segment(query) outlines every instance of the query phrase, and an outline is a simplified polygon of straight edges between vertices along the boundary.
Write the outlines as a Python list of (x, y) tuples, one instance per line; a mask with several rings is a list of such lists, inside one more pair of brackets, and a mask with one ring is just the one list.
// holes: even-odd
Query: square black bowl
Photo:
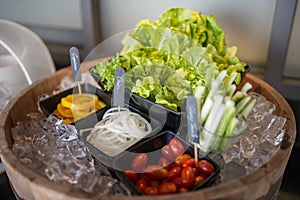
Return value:
[[(111, 102), (111, 96), (105, 93), (99, 89), (87, 83), (83, 83), (85, 84), (81, 84), (81, 92), (84, 93), (94, 94), (98, 96), (99, 100), (103, 101), (106, 105), (105, 107), (83, 118), (72, 123), (72, 125), (75, 125), (77, 129), (81, 129), (90, 128), (94, 126), (100, 119), (102, 119), (103, 114), (110, 108)], [(55, 111), (55, 110), (63, 97), (65, 97), (70, 94), (79, 93), (78, 88), (79, 87), (74, 87), (50, 97), (44, 100), (39, 103), (41, 110), (48, 116)]]
[(246, 65), (244, 68), (244, 70), (245, 71), (241, 72), (241, 82), (243, 79), (246, 75), (248, 73), (251, 71), (251, 66), (250, 65)]
[[(81, 140), (82, 140), (89, 149), (94, 158), (100, 161), (101, 162), (110, 169), (112, 169), (112, 162), (116, 156), (117, 156), (123, 152), (121, 152), (117, 155), (109, 155), (106, 153), (102, 151), (87, 141), (87, 137), (91, 134), (91, 130), (85, 130), (80, 133)], [(135, 143), (123, 150), (126, 151), (136, 145), (148, 139), (157, 134), (161, 131), (163, 127), (160, 121), (157, 120), (153, 118), (151, 118), (147, 115), (134, 108), (129, 106), (129, 110), (133, 112), (137, 113), (147, 120), (150, 124), (152, 128), (152, 129), (151, 133), (150, 133), (143, 138), (142, 138)], [(129, 105), (125, 105), (126, 108)]]
[[(161, 149), (167, 144), (174, 138), (178, 140), (184, 145), (185, 153), (190, 155), (194, 158), (194, 146), (184, 140), (176, 134), (171, 131), (163, 131), (148, 139), (134, 146), (116, 157), (113, 161), (113, 168), (115, 169), (115, 173), (119, 180), (126, 184), (130, 189), (133, 194), (137, 195), (141, 195), (143, 193), (139, 190), (138, 190), (134, 183), (127, 178), (124, 174), (124, 171), (131, 170), (131, 163), (135, 156), (140, 153), (147, 153), (148, 157), (148, 164), (157, 164), (160, 157), (162, 157)], [(199, 185), (193, 188), (192, 190), (197, 190), (212, 185), (217, 178), (220, 171), (220, 168), (217, 163), (206, 156), (202, 156), (199, 152), (199, 160), (202, 159), (209, 161), (213, 165), (215, 169), (214, 173), (210, 175)]]

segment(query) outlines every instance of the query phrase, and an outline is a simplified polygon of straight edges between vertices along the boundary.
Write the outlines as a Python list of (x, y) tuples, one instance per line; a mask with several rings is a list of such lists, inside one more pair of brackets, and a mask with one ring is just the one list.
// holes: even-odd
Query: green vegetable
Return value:
[[(114, 83), (114, 73), (116, 68), (123, 67), (128, 75), (126, 87), (138, 94), (155, 102), (177, 111), (182, 101), (198, 87), (211, 83), (208, 79), (214, 79), (222, 70), (226, 70), (224, 76), (234, 73), (228, 82), (232, 82), (232, 77), (237, 85), (241, 78), (240, 73), (244, 71), (245, 63), (241, 62), (236, 56), (237, 48), (233, 47), (226, 48), (225, 36), (223, 31), (216, 21), (213, 15), (206, 16), (186, 8), (171, 8), (160, 15), (158, 20), (153, 23), (149, 20), (143, 20), (137, 23), (135, 31), (126, 35), (122, 40), (123, 48), (121, 52), (115, 56), (112, 60), (99, 63), (92, 71), (100, 76), (106, 91), (111, 91)], [(233, 96), (235, 88), (232, 86), (226, 91)], [(207, 86), (203, 92), (203, 96), (208, 95)]]
[[(215, 17), (212, 15), (205, 16), (200, 12), (193, 11), (187, 8), (175, 7), (167, 10), (158, 17), (160, 18), (153, 23), (149, 20), (143, 20), (137, 24), (136, 31), (132, 34), (144, 47), (147, 46), (160, 49), (161, 46), (164, 46), (163, 43), (167, 43), (171, 46), (167, 50), (172, 50), (176, 53), (179, 54), (187, 48), (185, 47), (190, 47), (195, 44), (207, 48), (210, 58), (216, 62), (219, 70), (229, 70), (229, 74), (234, 71), (243, 72), (246, 64), (240, 61), (236, 55), (237, 51), (237, 47), (234, 46), (226, 48), (225, 33), (216, 21)], [(180, 38), (175, 39), (171, 37), (171, 30), (176, 33), (182, 33), (174, 37), (180, 36)], [(124, 41), (123, 42), (125, 48), (129, 48), (130, 44)], [(181, 44), (179, 49), (177, 45), (173, 46), (178, 40)]]
[[(216, 78), (211, 78), (207, 77), (206, 82), (206, 86), (199, 86), (194, 90), (196, 91), (194, 95), (200, 108), (199, 111), (199, 126), (204, 128), (199, 131), (200, 137), (199, 145), (202, 152), (208, 152), (212, 149), (217, 150), (224, 150), (229, 142), (228, 138), (242, 132), (246, 127), (243, 119), (247, 117), (255, 102), (247, 93), (250, 88), (252, 87), (250, 83), (245, 84), (240, 91), (233, 92), (232, 89), (236, 88), (234, 81), (237, 72), (233, 72), (228, 76), (226, 78), (226, 70), (220, 72)], [(208, 91), (207, 96), (203, 91)]]
[[(156, 85), (157, 90), (154, 92), (150, 92), (149, 96), (156, 102), (164, 102), (163, 106), (170, 104), (172, 109), (176, 111), (180, 105), (180, 101), (184, 100), (193, 90), (198, 85), (205, 85), (205, 78), (208, 68), (212, 72), (211, 76), (215, 76), (218, 72), (217, 68), (213, 61), (206, 58), (202, 55), (206, 53), (204, 47), (194, 47), (188, 50), (187, 50), (181, 55), (177, 55), (171, 52), (164, 50), (159, 50), (152, 48), (144, 48), (135, 50), (123, 55), (119, 54), (110, 61), (98, 63), (96, 67), (92, 69), (93, 72), (99, 75), (106, 84), (104, 85), (104, 89), (109, 91), (113, 89), (114, 72), (116, 68), (121, 67), (127, 70), (126, 81), (126, 86), (133, 92), (140, 94), (144, 97), (145, 88), (149, 87), (143, 84), (150, 84), (143, 80), (150, 75), (160, 86)], [(165, 87), (168, 92), (164, 91), (159, 92), (156, 91)], [(201, 60), (197, 61), (193, 58), (201, 58)], [(136, 87), (143, 87), (140, 90)], [(196, 63), (199, 65), (194, 65), (191, 63)], [(174, 106), (175, 103), (178, 106)]]

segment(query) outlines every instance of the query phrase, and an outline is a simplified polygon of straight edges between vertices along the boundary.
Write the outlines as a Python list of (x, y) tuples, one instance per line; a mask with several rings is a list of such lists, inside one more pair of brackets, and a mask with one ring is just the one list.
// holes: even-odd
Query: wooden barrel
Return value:
[[(248, 73), (243, 80), (248, 81), (253, 84), (253, 90), (263, 95), (277, 106), (276, 114), (288, 118), (285, 127), (286, 135), (280, 149), (271, 160), (252, 173), (237, 179), (211, 187), (196, 191), (180, 194), (168, 195), (152, 197), (153, 196), (136, 196), (132, 197), (108, 196), (103, 196), (99, 199), (105, 199), (109, 200), (118, 199), (122, 200), (141, 199), (145, 200), (162, 199), (168, 199), (172, 200), (181, 199), (197, 200), (228, 199), (232, 200), (247, 199), (271, 199), (279, 190), (284, 172), (295, 140), (296, 134), (296, 127), (294, 115), (290, 107), (286, 101), (276, 90), (266, 83), (253, 75)], [(64, 76), (71, 76), (71, 68), (65, 68), (33, 84), (13, 98), (4, 109), (0, 116), (0, 137), (1, 159), (13, 187), (20, 198), (28, 200), (35, 199), (68, 199), (91, 199), (95, 198), (93, 195), (67, 186), (57, 184), (40, 175), (19, 161), (12, 151), (13, 140), (11, 132), (11, 128), (15, 126), (18, 121), (23, 121), (26, 117), (26, 113), (37, 111), (37, 106), (38, 96), (45, 93), (50, 93), (57, 87)]]

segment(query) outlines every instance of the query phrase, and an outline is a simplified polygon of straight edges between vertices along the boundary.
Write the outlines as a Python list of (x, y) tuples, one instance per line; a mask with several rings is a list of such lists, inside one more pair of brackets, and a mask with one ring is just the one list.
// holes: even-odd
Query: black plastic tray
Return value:
[[(82, 140), (89, 149), (94, 157), (95, 158), (100, 161), (110, 169), (111, 169), (112, 163), (115, 157), (119, 155), (113, 156), (107, 155), (107, 154), (94, 146), (87, 141), (87, 137), (91, 134), (91, 130), (85, 130), (87, 131), (82, 131), (81, 136), (80, 136)], [(155, 119), (151, 118), (151, 119), (144, 113), (142, 113), (135, 109), (136, 108), (129, 107), (129, 111), (130, 110), (139, 114), (143, 117), (151, 124), (152, 128), (152, 132), (147, 135), (146, 136), (130, 146), (126, 149), (123, 151), (127, 151), (134, 146), (148, 139), (157, 134), (161, 131), (163, 127), (161, 123)], [(128, 105), (125, 105), (125, 107), (128, 107)], [(120, 154), (122, 153), (121, 151)]]
[(251, 66), (247, 65), (243, 68), (245, 69), (244, 72), (241, 73), (241, 81), (243, 79), (248, 72), (250, 72), (251, 68)]
[[(99, 89), (87, 83), (83, 84), (81, 84), (81, 89), (83, 94), (84, 93), (94, 94), (98, 96), (99, 100), (102, 100), (106, 105), (105, 107), (91, 114), (86, 117), (76, 121), (71, 124), (75, 125), (77, 129), (81, 129), (90, 128), (94, 126), (100, 119), (102, 119), (103, 114), (110, 108), (111, 102), (111, 96), (105, 93)], [(75, 93), (79, 93), (78, 88), (79, 87), (74, 87), (50, 97), (44, 100), (39, 103), (41, 110), (48, 116), (52, 113), (53, 113), (57, 106), (61, 101), (62, 98), (67, 96), (67, 95)]]
[[(175, 138), (181, 142), (186, 149), (185, 153), (187, 153), (194, 157), (194, 148), (193, 146), (171, 131), (164, 131), (134, 146), (127, 151), (122, 153), (115, 158), (113, 162), (113, 167), (116, 171), (115, 172), (116, 176), (131, 189), (133, 195), (134, 194), (140, 195), (142, 194), (130, 180), (124, 175), (124, 170), (131, 170), (131, 162), (137, 153), (148, 153), (148, 164), (157, 164), (158, 159), (162, 156), (161, 151), (162, 147), (170, 142), (171, 139)], [(220, 171), (220, 167), (212, 160), (206, 156), (204, 157), (199, 154), (198, 157), (202, 159), (208, 160), (215, 168), (215, 172), (208, 177), (206, 179), (203, 183), (192, 189), (197, 190), (212, 185), (217, 178)]]

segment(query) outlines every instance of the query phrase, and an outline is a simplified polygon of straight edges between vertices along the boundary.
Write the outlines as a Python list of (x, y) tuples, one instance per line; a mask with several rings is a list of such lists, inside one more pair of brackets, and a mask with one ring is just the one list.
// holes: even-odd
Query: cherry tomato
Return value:
[(185, 187), (189, 188), (194, 186), (195, 177), (194, 174), (192, 167), (188, 166), (186, 167), (184, 167), (181, 172), (182, 184)]
[(145, 191), (144, 189), (144, 194), (149, 195), (157, 195), (158, 193), (158, 187), (152, 186), (148, 187), (146, 187)]
[(196, 176), (195, 179), (195, 184), (193, 185), (198, 186), (201, 184), (205, 181), (206, 177), (202, 175), (198, 176)]
[(168, 194), (175, 193), (177, 191), (177, 187), (176, 187), (175, 183), (171, 182), (165, 182), (161, 184), (158, 188), (158, 194)]
[(177, 157), (175, 156), (174, 156), (171, 150), (169, 145), (165, 145), (164, 147), (163, 145), (162, 152), (163, 156), (167, 158), (168, 160), (172, 161)]
[(195, 167), (195, 158), (191, 158), (187, 160), (182, 164), (182, 167), (186, 167), (189, 166), (193, 168)]
[(146, 173), (138, 173), (138, 174), (141, 180), (142, 179), (143, 179), (147, 181), (148, 182), (149, 181), (148, 177)]
[(170, 165), (170, 162), (168, 161), (169, 160), (164, 157), (161, 157), (158, 162), (158, 166), (159, 165), (163, 167), (166, 167)]
[(184, 187), (178, 189), (178, 193), (184, 193), (190, 191), (186, 188), (182, 188)]
[(191, 158), (192, 157), (188, 154), (183, 154), (179, 156), (175, 159), (174, 163), (177, 165), (181, 165), (180, 166), (187, 160)]
[(171, 139), (169, 143), (170, 149), (174, 156), (177, 157), (183, 154), (184, 152), (184, 147), (180, 141), (176, 139), (172, 138), (174, 139)]
[(146, 181), (147, 180), (141, 179), (140, 179), (135, 183), (137, 184), (135, 184), (138, 189), (143, 192), (147, 187), (148, 185)]
[(148, 158), (146, 153), (142, 153), (138, 154), (132, 161), (131, 166), (132, 169), (138, 172), (142, 171), (146, 165), (148, 161)]
[(175, 185), (178, 187), (176, 188), (180, 188), (182, 185), (182, 178), (180, 177), (174, 177), (176, 178), (172, 179), (172, 182), (176, 184)]
[(181, 175), (181, 171), (182, 167), (180, 166), (175, 166), (171, 168), (168, 172), (168, 178), (171, 179), (176, 178), (174, 177), (179, 177)]
[(137, 180), (139, 179), (138, 174), (131, 170), (126, 170), (125, 172), (124, 170), (124, 174), (131, 182), (136, 183)]
[(203, 159), (203, 160), (198, 161), (198, 170), (203, 174), (207, 176), (208, 176), (214, 173), (215, 172), (215, 168), (214, 167), (209, 161)]
[(148, 178), (152, 180), (163, 179), (167, 178), (168, 176), (168, 171), (164, 168), (158, 165), (148, 165), (145, 169), (144, 171), (147, 175)]
[(192, 168), (192, 169), (194, 173), (195, 178), (197, 176), (198, 176), (199, 171), (198, 170), (197, 168)]
[(148, 182), (149, 186), (154, 186), (158, 187), (160, 183), (160, 181), (158, 180), (149, 180)]

